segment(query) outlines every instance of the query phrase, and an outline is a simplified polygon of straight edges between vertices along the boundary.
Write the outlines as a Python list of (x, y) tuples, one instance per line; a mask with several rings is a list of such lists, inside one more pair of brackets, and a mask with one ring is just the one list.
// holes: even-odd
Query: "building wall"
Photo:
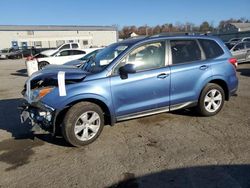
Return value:
[(23, 42), (24, 43), (28, 42), (27, 43), (28, 46), (33, 46), (45, 48), (53, 48), (57, 46), (63, 42), (69, 42), (73, 41), (75, 42), (79, 42), (82, 48), (86, 48), (92, 46), (96, 46), (100, 47), (102, 46), (106, 46), (117, 41), (117, 31), (0, 31), (0, 49), (4, 48), (8, 48), (12, 46), (12, 41), (17, 41), (19, 47), (21, 47)]

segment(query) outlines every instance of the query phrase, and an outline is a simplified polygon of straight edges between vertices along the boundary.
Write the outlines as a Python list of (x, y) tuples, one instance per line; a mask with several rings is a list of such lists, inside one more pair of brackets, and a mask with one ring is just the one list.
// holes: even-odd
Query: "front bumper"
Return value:
[(30, 121), (31, 125), (34, 126), (38, 126), (44, 130), (46, 131), (53, 132), (54, 132), (54, 124), (55, 114), (56, 114), (54, 109), (40, 102), (34, 102), (30, 104), (28, 103), (24, 103), (23, 105), (19, 106), (19, 110), (21, 111), (20, 115), (21, 123), (23, 123), (27, 121)]

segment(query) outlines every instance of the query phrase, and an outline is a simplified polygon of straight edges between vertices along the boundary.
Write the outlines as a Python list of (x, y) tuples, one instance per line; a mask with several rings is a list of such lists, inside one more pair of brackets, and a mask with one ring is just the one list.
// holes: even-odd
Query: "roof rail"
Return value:
[(160, 33), (155, 35), (151, 35), (150, 38), (158, 37), (163, 36), (181, 36), (185, 35), (190, 36), (197, 36), (204, 35), (208, 35), (208, 33), (199, 33), (191, 32), (193, 33), (187, 32), (175, 32), (177, 33), (171, 32), (163, 32), (165, 33)]

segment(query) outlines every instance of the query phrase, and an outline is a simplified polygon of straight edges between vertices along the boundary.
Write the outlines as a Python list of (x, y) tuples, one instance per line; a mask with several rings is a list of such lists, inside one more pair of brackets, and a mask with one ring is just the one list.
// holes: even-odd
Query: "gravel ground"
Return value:
[(224, 109), (217, 115), (209, 118), (199, 117), (193, 112), (185, 110), (157, 115), (118, 123), (115, 127), (106, 126), (97, 141), (85, 147), (79, 148), (70, 147), (62, 138), (53, 139), (50, 135), (40, 134), (30, 134), (30, 126), (20, 124), (17, 107), (22, 101), (20, 92), (27, 77), (24, 60), (0, 60), (0, 175), (0, 187), (108, 187), (195, 187), (199, 188), (212, 187), (239, 187), (250, 188), (250, 182), (250, 63), (241, 64), (238, 68), (238, 74), (240, 81), (238, 97), (232, 97), (230, 101), (225, 103)]

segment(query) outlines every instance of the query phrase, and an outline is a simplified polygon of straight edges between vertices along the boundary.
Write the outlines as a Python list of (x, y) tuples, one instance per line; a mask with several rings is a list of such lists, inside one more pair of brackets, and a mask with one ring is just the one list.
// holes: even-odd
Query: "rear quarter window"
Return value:
[(224, 53), (223, 50), (215, 41), (207, 39), (199, 39), (199, 41), (204, 52), (206, 57), (206, 59), (215, 58), (220, 56)]

